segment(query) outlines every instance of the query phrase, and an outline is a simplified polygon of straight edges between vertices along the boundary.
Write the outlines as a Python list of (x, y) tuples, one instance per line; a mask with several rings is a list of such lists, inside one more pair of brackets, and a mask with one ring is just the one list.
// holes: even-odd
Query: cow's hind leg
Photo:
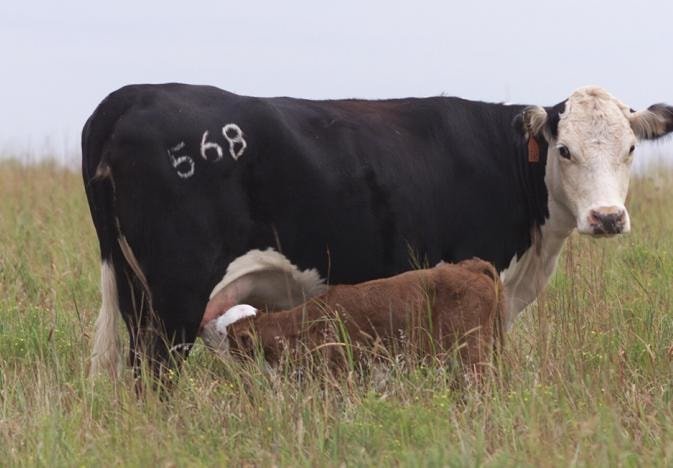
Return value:
[[(160, 314), (156, 309), (156, 304), (149, 300), (147, 290), (129, 266), (117, 272), (119, 296), (119, 307), (129, 334), (129, 365), (132, 367), (136, 383), (136, 389), (141, 394), (143, 388), (148, 388), (167, 390), (176, 382), (178, 372), (182, 363), (187, 356), (195, 339), (198, 323), (183, 323), (175, 318), (184, 316), (181, 312), (190, 306), (176, 300), (169, 306), (160, 302)], [(158, 291), (152, 291), (158, 295)]]
[[(195, 336), (190, 340), (183, 340), (176, 338), (176, 333), (168, 332), (154, 326), (149, 326), (130, 334), (130, 361), (133, 368), (137, 392), (141, 394), (143, 388), (149, 387), (155, 390), (159, 390), (164, 393), (170, 390), (177, 381), (180, 369), (192, 346)], [(149, 380), (144, 377), (149, 376)]]
[(161, 384), (167, 387), (174, 378), (175, 372), (188, 352), (190, 345), (182, 345), (195, 341), (193, 336), (189, 342), (184, 332), (178, 332), (173, 325), (168, 331), (162, 322), (151, 312), (147, 298), (141, 287), (133, 277), (133, 272), (124, 266), (124, 260), (119, 254), (101, 263), (101, 307), (96, 322), (90, 366), (90, 375), (94, 376), (105, 372), (114, 378), (118, 377), (121, 366), (121, 344), (118, 327), (120, 316), (124, 319), (130, 339), (129, 360), (140, 389), (143, 364), (148, 365), (154, 378), (152, 385)]

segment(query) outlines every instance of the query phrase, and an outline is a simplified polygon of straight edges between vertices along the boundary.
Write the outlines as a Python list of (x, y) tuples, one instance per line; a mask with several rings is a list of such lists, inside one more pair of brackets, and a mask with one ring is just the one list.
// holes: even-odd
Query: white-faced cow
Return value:
[(141, 354), (151, 358), (156, 370), (187, 353), (196, 336), (210, 292), (234, 260), (253, 250), (276, 249), (301, 270), (309, 269), (330, 283), (348, 284), (394, 275), (410, 268), (410, 253), (431, 265), (443, 260), (453, 262), (476, 256), (493, 263), (501, 274), (505, 288), (509, 321), (537, 297), (553, 272), (561, 246), (573, 229), (589, 235), (611, 235), (629, 231), (631, 222), (624, 206), (633, 151), (638, 139), (654, 139), (673, 131), (673, 108), (662, 104), (636, 113), (599, 87), (580, 88), (562, 103), (549, 108), (485, 103), (447, 97), (374, 101), (355, 100), (315, 101), (286, 98), (258, 98), (239, 96), (212, 87), (168, 84), (127, 86), (106, 97), (86, 123), (82, 136), (84, 184), (100, 245), (102, 264), (102, 307), (96, 325), (92, 370), (113, 366), (118, 352), (115, 323), (122, 316), (130, 334), (132, 363), (137, 366)]

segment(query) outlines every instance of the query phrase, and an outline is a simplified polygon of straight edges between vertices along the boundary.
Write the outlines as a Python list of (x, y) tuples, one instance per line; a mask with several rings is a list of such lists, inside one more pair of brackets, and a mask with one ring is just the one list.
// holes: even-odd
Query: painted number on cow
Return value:
[(207, 153), (208, 153), (208, 150), (216, 150), (217, 157), (211, 161), (215, 162), (219, 161), (223, 155), (223, 151), (221, 146), (215, 142), (211, 142), (207, 141), (208, 136), (209, 132), (206, 130), (203, 134), (200, 147), (200, 153), (203, 159), (207, 161), (209, 160)]
[(188, 155), (180, 155), (180, 153), (185, 147), (185, 142), (180, 142), (179, 144), (168, 150), (168, 155), (173, 167), (176, 171), (178, 176), (182, 178), (189, 178), (194, 174), (195, 168), (194, 160)]
[(247, 146), (246, 142), (243, 137), (243, 133), (239, 126), (233, 123), (229, 123), (222, 128), (222, 132), (229, 144), (229, 153), (234, 160), (238, 160), (239, 157), (242, 156)]
[[(186, 144), (181, 142), (168, 150), (169, 159), (178, 176), (182, 178), (189, 178), (195, 173), (195, 163), (193, 158), (184, 151)], [(222, 135), (228, 144), (228, 151), (231, 157), (236, 161), (243, 155), (247, 147), (247, 143), (244, 138), (244, 134), (240, 127), (234, 123), (228, 123), (221, 128)], [(200, 155), (206, 161), (215, 163), (221, 160), (224, 154), (224, 148), (216, 141), (210, 139), (208, 129), (202, 135), (200, 146)]]

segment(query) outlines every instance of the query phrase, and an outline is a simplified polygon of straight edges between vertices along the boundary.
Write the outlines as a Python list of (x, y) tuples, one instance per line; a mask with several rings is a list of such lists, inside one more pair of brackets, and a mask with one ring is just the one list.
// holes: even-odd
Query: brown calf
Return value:
[[(389, 349), (399, 343), (411, 344), (413, 350), (423, 355), (443, 355), (457, 348), (465, 368), (480, 371), (480, 364), (490, 361), (492, 349), (502, 340), (502, 323), (504, 319), (502, 288), (497, 272), (491, 265), (481, 260), (473, 259), (454, 264), (443, 263), (431, 269), (410, 271), (390, 278), (375, 280), (355, 285), (339, 285), (330, 287), (327, 292), (293, 308), (269, 313), (258, 313), (252, 306), (240, 305), (233, 307), (204, 325), (202, 336), (208, 345), (218, 350), (228, 350), (237, 355), (251, 355), (255, 349), (261, 349), (268, 364), (277, 365), (283, 355), (298, 357), (320, 349), (331, 365), (344, 366), (347, 356), (357, 361), (381, 344)], [(211, 299), (210, 309), (219, 300), (216, 296)], [(351, 353), (344, 348), (348, 342)]]

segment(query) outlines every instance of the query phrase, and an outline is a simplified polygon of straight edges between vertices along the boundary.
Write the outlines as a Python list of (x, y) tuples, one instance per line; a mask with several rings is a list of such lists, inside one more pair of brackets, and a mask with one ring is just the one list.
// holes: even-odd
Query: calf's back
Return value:
[[(324, 294), (299, 306), (286, 310), (266, 313), (234, 323), (227, 330), (233, 354), (250, 354), (257, 348), (262, 350), (267, 361), (275, 365), (288, 350), (295, 357), (308, 354), (313, 350), (320, 349), (331, 363), (341, 363), (348, 356), (359, 358), (371, 353), (377, 344), (398, 349), (406, 349), (423, 355), (447, 354), (457, 348), (464, 365), (472, 367), (489, 360), (494, 346), (502, 340), (502, 321), (504, 316), (501, 284), (495, 269), (484, 261), (474, 259), (455, 264), (442, 264), (430, 269), (410, 271), (390, 278), (374, 280), (354, 285), (335, 285)], [(344, 351), (344, 342), (352, 347), (353, 354)]]

